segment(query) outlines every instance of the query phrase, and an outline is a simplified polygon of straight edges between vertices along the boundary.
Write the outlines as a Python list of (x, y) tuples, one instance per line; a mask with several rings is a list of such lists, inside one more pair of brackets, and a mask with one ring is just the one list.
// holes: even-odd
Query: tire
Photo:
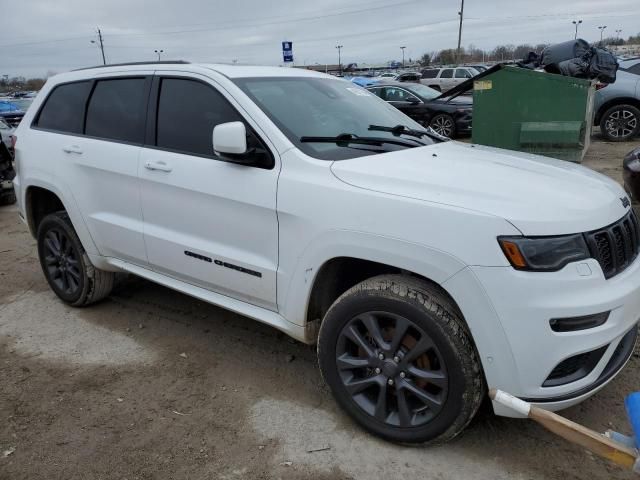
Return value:
[(17, 199), (16, 196), (15, 191), (12, 190), (11, 192), (3, 192), (0, 196), (0, 206), (12, 205), (12, 204), (16, 203)]
[(61, 300), (73, 306), (81, 307), (97, 302), (108, 296), (114, 285), (115, 273), (97, 269), (93, 266), (74, 229), (67, 213), (63, 211), (47, 215), (40, 223), (37, 235), (38, 252), (41, 266), (44, 274), (51, 288)]
[(442, 113), (436, 115), (431, 119), (430, 123), (430, 127), (439, 134), (448, 138), (453, 138), (455, 134), (455, 122), (452, 116), (448, 114)]
[(328, 311), (320, 327), (318, 342), (318, 357), (320, 369), (337, 402), (354, 420), (371, 433), (391, 441), (403, 443), (444, 443), (459, 434), (473, 418), (482, 402), (486, 389), (480, 363), (468, 330), (457, 309), (445, 295), (432, 285), (419, 279), (402, 275), (387, 275), (372, 278), (353, 287), (338, 298)]
[(640, 111), (636, 106), (623, 104), (613, 106), (606, 110), (602, 116), (600, 122), (600, 129), (602, 134), (606, 140), (614, 142), (620, 142), (630, 140), (637, 136), (640, 131)]

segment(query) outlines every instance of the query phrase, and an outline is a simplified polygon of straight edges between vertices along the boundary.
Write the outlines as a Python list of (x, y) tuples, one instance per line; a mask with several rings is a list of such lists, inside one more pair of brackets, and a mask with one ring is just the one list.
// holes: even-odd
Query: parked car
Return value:
[(443, 68), (429, 68), (422, 70), (420, 83), (438, 91), (445, 92), (465, 81), (475, 76), (480, 72), (470, 67), (447, 67)]
[(15, 176), (15, 171), (13, 167), (13, 157), (11, 152), (10, 152), (8, 144), (5, 143), (3, 139), (0, 139), (0, 206), (10, 205), (16, 203), (16, 197), (12, 181)]
[(623, 161), (623, 177), (625, 189), (634, 203), (640, 202), (640, 146), (627, 154)]
[(3, 141), (7, 146), (11, 146), (11, 136), (14, 132), (14, 128), (12, 127), (1, 118), (0, 119), (0, 141)]
[(398, 82), (403, 82), (420, 83), (421, 77), (421, 73), (417, 72), (406, 72), (402, 73), (399, 73), (392, 79)]
[(467, 96), (461, 96), (453, 98), (442, 97), (441, 93), (423, 85), (392, 82), (367, 87), (367, 89), (392, 105), (425, 127), (429, 126), (441, 135), (449, 138), (470, 134), (472, 125), (472, 98)]
[(485, 65), (477, 64), (473, 64), (475, 65), (464, 65), (464, 67), (472, 68), (473, 69), (479, 73), (481, 73), (489, 69), (489, 67)]
[(629, 60), (621, 61), (615, 82), (611, 84), (602, 84), (596, 93), (594, 106), (595, 115), (594, 124), (599, 126), (603, 137), (610, 141), (626, 141), (632, 139), (640, 133), (640, 58)]
[[(266, 323), (301, 341), (317, 345), (320, 370), (340, 406), (360, 425), (383, 438), (404, 443), (451, 439), (468, 425), (485, 398), (487, 387), (501, 389), (551, 410), (569, 407), (593, 395), (619, 373), (634, 352), (640, 307), (639, 224), (619, 184), (581, 166), (534, 155), (450, 141), (439, 143), (422, 126), (370, 92), (322, 73), (295, 69), (163, 62), (87, 69), (50, 77), (17, 129), (15, 185), (21, 216), (36, 239), (42, 271), (55, 295), (72, 306), (86, 306), (109, 295), (116, 271), (126, 271)], [(496, 414), (511, 415), (515, 413), (494, 403)]]
[(2, 119), (11, 126), (15, 127), (19, 124), (22, 119), (24, 115), (24, 111), (12, 102), (0, 100), (0, 118)]

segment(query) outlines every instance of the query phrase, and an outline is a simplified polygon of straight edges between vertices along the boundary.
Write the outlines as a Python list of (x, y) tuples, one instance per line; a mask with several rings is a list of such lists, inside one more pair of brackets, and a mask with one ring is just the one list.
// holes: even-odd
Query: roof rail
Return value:
[(89, 69), (102, 68), (124, 66), (149, 65), (164, 64), (189, 64), (190, 62), (182, 60), (165, 60), (161, 61), (152, 61), (132, 62), (112, 64), (99, 65), (95, 66), (81, 68), (72, 70), (73, 71), (80, 71)]

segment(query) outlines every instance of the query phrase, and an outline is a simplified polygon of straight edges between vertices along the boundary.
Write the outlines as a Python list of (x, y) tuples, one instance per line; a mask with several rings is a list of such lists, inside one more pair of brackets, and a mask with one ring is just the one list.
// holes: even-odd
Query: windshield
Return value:
[[(349, 134), (359, 137), (370, 137), (373, 133), (368, 127), (373, 124), (388, 127), (403, 125), (411, 129), (423, 128), (394, 107), (364, 89), (345, 81), (327, 78), (289, 77), (235, 78), (235, 83), (257, 104), (295, 145), (306, 154), (316, 158), (328, 160), (339, 160), (374, 154), (373, 149), (360, 145), (307, 142), (300, 142), (301, 137), (335, 137), (342, 134)], [(374, 151), (390, 151), (409, 148), (401, 145), (385, 144)], [(375, 136), (379, 138), (398, 140), (398, 136), (390, 132), (375, 131)], [(425, 144), (434, 143), (429, 138), (425, 137), (419, 140)]]
[(440, 96), (442, 92), (439, 92), (431, 88), (421, 84), (414, 84), (405, 86), (405, 88), (425, 99), (430, 100)]

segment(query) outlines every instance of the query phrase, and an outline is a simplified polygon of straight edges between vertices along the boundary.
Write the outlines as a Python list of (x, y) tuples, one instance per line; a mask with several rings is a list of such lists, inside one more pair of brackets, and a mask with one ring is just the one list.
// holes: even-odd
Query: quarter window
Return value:
[(88, 106), (85, 133), (89, 136), (133, 143), (143, 143), (144, 138), (145, 110), (145, 78), (127, 78), (98, 81), (91, 96)]
[(60, 85), (54, 88), (45, 102), (36, 122), (36, 127), (68, 133), (77, 134), (82, 134), (85, 104), (91, 88), (91, 82), (85, 81)]

